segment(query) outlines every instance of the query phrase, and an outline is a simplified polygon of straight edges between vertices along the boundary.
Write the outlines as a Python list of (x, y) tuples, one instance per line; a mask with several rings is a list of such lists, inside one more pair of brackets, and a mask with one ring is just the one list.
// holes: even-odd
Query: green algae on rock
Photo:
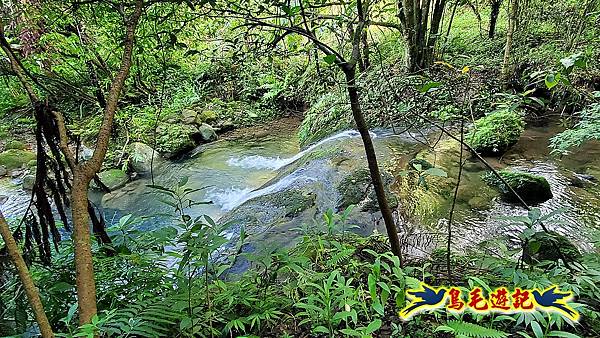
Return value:
[[(542, 203), (552, 198), (553, 196), (550, 185), (546, 179), (541, 176), (523, 172), (515, 172), (503, 170), (499, 172), (500, 175), (508, 184), (525, 202), (532, 203)], [(503, 199), (509, 202), (519, 202), (518, 198), (514, 195), (506, 185), (496, 176), (491, 172), (486, 174), (482, 177), (489, 185), (497, 189), (502, 195)]]

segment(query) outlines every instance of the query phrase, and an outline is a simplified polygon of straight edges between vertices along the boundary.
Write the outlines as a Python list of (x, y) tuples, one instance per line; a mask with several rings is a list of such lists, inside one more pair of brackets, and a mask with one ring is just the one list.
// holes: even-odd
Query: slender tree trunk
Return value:
[(390, 243), (392, 252), (399, 258), (402, 266), (402, 257), (400, 244), (398, 234), (395, 223), (393, 219), (392, 211), (386, 198), (384, 185), (381, 176), (375, 151), (368, 127), (361, 109), (359, 98), (359, 93), (356, 84), (356, 74), (353, 67), (342, 67), (346, 78), (347, 91), (349, 95), (351, 108), (354, 120), (363, 142), (368, 164), (370, 174), (380, 209), (383, 217)]
[(511, 55), (513, 40), (513, 36), (515, 31), (516, 25), (517, 16), (518, 8), (518, 0), (510, 0), (509, 5), (510, 6), (509, 13), (509, 18), (507, 34), (506, 43), (502, 67), (502, 79), (506, 86), (511, 75)]
[(17, 271), (26, 293), (29, 302), (31, 306), (37, 323), (40, 329), (41, 334), (43, 338), (53, 338), (54, 334), (51, 327), (45, 312), (37, 289), (30, 274), (27, 266), (11, 233), (8, 224), (0, 211), (0, 234), (4, 241), (10, 257)]
[(488, 35), (490, 39), (493, 39), (495, 35), (497, 21), (502, 3), (502, 0), (492, 0), (491, 7), (490, 19)]
[[(73, 226), (73, 235), (75, 251), (75, 260), (78, 302), (79, 306), (79, 319), (80, 325), (88, 324), (97, 312), (97, 305), (92, 253), (90, 240), (91, 240), (87, 193), (90, 182), (101, 168), (108, 148), (114, 118), (117, 108), (119, 97), (123, 88), (131, 66), (135, 35), (135, 31), (141, 15), (143, 6), (143, 0), (137, 0), (134, 12), (127, 23), (125, 36), (124, 49), (120, 68), (112, 82), (105, 108), (103, 121), (97, 136), (96, 147), (92, 156), (89, 161), (73, 166), (73, 183), (71, 191)], [(65, 155), (73, 163), (72, 155)], [(61, 138), (66, 138), (66, 134), (62, 133)], [(61, 142), (66, 144), (66, 139)]]
[(76, 171), (74, 175), (71, 193), (73, 228), (73, 236), (75, 256), (76, 279), (77, 293), (79, 308), (79, 318), (80, 324), (85, 324), (90, 322), (92, 317), (97, 313), (96, 296), (96, 292), (93, 265), (93, 259), (91, 249), (91, 236), (90, 232), (87, 194), (89, 182), (82, 174)]

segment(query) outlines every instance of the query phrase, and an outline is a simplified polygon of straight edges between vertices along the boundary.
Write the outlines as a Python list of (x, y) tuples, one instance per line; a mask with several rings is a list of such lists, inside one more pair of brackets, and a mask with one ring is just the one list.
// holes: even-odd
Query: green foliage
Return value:
[[(554, 153), (557, 153), (565, 155), (575, 148), (579, 147), (585, 143), (592, 140), (600, 140), (600, 122), (600, 103), (592, 103), (581, 111), (579, 115), (580, 120), (573, 128), (568, 129), (552, 138), (550, 145)], [(600, 97), (600, 93), (596, 92), (598, 97)]]
[(481, 326), (477, 324), (454, 320), (449, 320), (446, 324), (442, 326), (438, 326), (435, 331), (438, 331), (452, 333), (457, 337), (487, 338), (503, 338), (508, 337), (507, 333), (494, 329)]
[(515, 112), (505, 110), (494, 112), (476, 121), (471, 131), (466, 136), (467, 142), (478, 152), (485, 155), (498, 155), (504, 153), (506, 150), (517, 142), (524, 129), (525, 124), (521, 116)]
[(24, 150), (14, 149), (10, 149), (0, 153), (0, 165), (10, 170), (20, 168), (26, 165), (30, 161), (36, 159), (36, 154), (30, 151)]
[(337, 92), (333, 92), (324, 95), (305, 112), (305, 117), (299, 130), (298, 135), (301, 145), (306, 145), (323, 138), (340, 130), (349, 128), (351, 125), (350, 121), (351, 115), (348, 100), (345, 96)]

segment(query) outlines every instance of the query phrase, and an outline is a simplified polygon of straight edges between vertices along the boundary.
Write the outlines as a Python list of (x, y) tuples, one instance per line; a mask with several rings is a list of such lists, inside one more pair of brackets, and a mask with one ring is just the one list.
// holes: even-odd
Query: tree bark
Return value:
[(97, 137), (96, 147), (90, 161), (75, 165), (73, 172), (73, 182), (71, 193), (73, 228), (73, 236), (75, 252), (76, 279), (79, 310), (79, 319), (80, 325), (88, 324), (97, 312), (96, 290), (90, 239), (91, 240), (87, 193), (90, 182), (101, 168), (107, 151), (114, 118), (117, 108), (119, 97), (123, 88), (131, 66), (136, 27), (140, 18), (143, 6), (143, 0), (137, 0), (134, 11), (127, 24), (123, 54), (119, 71), (112, 82), (104, 111), (104, 118)]
[(0, 233), (5, 243), (9, 255), (17, 271), (26, 293), (27, 297), (32, 309), (37, 323), (40, 329), (41, 334), (43, 338), (53, 338), (54, 334), (51, 327), (45, 312), (37, 289), (30, 274), (27, 266), (11, 233), (8, 225), (0, 210)]
[(491, 7), (490, 19), (488, 35), (490, 39), (494, 39), (496, 29), (496, 25), (500, 10), (502, 2), (502, 0), (492, 0)]
[(506, 43), (501, 73), (503, 81), (505, 85), (507, 84), (511, 75), (511, 67), (510, 62), (513, 40), (513, 36), (515, 31), (516, 25), (517, 16), (518, 8), (518, 0), (510, 0), (509, 5), (510, 6), (509, 13), (509, 18), (507, 34)]
[(400, 264), (402, 267), (402, 257), (400, 244), (398, 234), (395, 223), (393, 219), (392, 211), (388, 203), (383, 182), (381, 176), (375, 151), (368, 127), (363, 115), (359, 99), (359, 95), (356, 84), (356, 73), (354, 67), (342, 67), (346, 79), (347, 91), (349, 95), (352, 113), (358, 130), (362, 139), (368, 164), (370, 174), (380, 209), (386, 228), (387, 234), (389, 238), (392, 252), (400, 259)]

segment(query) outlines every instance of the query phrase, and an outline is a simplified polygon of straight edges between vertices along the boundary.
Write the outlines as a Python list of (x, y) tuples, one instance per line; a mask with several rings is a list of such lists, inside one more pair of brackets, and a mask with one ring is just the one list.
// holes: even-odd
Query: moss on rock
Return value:
[[(342, 179), (337, 188), (340, 193), (341, 197), (339, 202), (337, 208), (341, 210), (345, 209), (350, 205), (357, 205), (364, 211), (374, 212), (379, 210), (379, 207), (375, 191), (374, 191), (370, 174), (369, 169), (358, 169)], [(394, 179), (393, 176), (386, 172), (382, 173), (384, 183), (386, 190), (386, 197), (391, 208), (396, 208), (398, 205), (398, 198), (388, 190)]]
[(7, 150), (13, 149), (20, 150), (25, 150), (27, 147), (27, 145), (23, 142), (17, 140), (13, 140), (6, 143), (5, 148)]
[[(111, 190), (115, 190), (120, 188), (124, 186), (129, 180), (128, 175), (123, 171), (119, 169), (109, 169), (111, 170), (104, 171), (99, 173), (98, 176), (103, 184), (107, 186)], [(92, 187), (97, 189), (98, 187), (94, 184), (92, 184)]]
[(511, 111), (499, 111), (490, 114), (476, 121), (474, 127), (466, 136), (467, 142), (479, 153), (485, 156), (497, 156), (502, 154), (518, 141), (524, 130), (525, 124), (522, 118), (518, 113)]
[(27, 150), (14, 149), (10, 149), (0, 153), (0, 166), (4, 166), (7, 170), (11, 170), (20, 168), (24, 166), (31, 161), (36, 159), (36, 154), (32, 152)]
[(557, 261), (562, 258), (561, 253), (568, 262), (578, 261), (582, 256), (580, 252), (574, 244), (566, 237), (556, 232), (552, 231), (548, 233), (541, 231), (535, 233), (532, 238), (532, 241), (524, 249), (525, 253), (524, 258), (527, 263), (531, 263), (534, 261)]
[[(542, 203), (552, 198), (553, 196), (550, 185), (544, 177), (524, 172), (513, 172), (504, 170), (499, 172), (500, 175), (508, 184), (525, 202), (532, 203)], [(497, 189), (502, 195), (503, 199), (509, 202), (519, 202), (518, 199), (501, 180), (492, 173), (490, 172), (483, 176), (483, 179), (491, 186)]]

